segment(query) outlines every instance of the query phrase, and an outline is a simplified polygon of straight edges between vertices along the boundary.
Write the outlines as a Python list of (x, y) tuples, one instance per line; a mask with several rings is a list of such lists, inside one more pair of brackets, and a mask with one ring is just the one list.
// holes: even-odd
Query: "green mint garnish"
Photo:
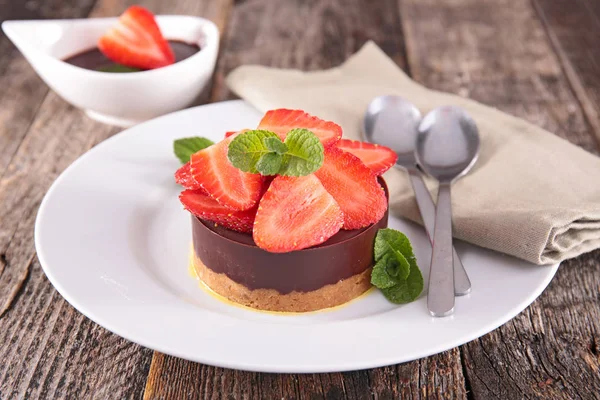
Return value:
[(190, 159), (191, 155), (197, 152), (214, 144), (211, 140), (201, 137), (189, 137), (175, 140), (173, 146), (174, 152), (177, 157), (181, 162), (183, 164), (187, 163)]
[(245, 172), (254, 173), (258, 173), (256, 166), (262, 156), (272, 152), (265, 143), (265, 139), (268, 142), (275, 139), (281, 142), (275, 133), (264, 130), (252, 130), (238, 135), (229, 145), (228, 150), (228, 158), (235, 167)]
[(267, 137), (263, 139), (263, 142), (266, 148), (270, 151), (278, 154), (281, 155), (285, 154), (288, 150), (288, 148), (286, 144), (281, 141), (278, 137)]
[(378, 287), (389, 301), (399, 304), (412, 302), (421, 294), (424, 285), (423, 278), (417, 264), (409, 239), (402, 232), (387, 228), (379, 230), (376, 236), (374, 250), (375, 260), (375, 264), (372, 271), (371, 282), (374, 286)]
[(318, 137), (308, 129), (294, 129), (289, 131), (284, 142), (288, 149), (284, 156), (282, 169), (279, 173), (280, 175), (295, 176), (303, 176), (311, 174), (315, 172), (322, 166), (324, 159), (324, 148)]
[(142, 69), (124, 66), (125, 65), (115, 64), (111, 64), (113, 65), (109, 65), (103, 66), (98, 68), (97, 71), (101, 72), (116, 73), (123, 73), (138, 72), (142, 71)]
[(288, 133), (283, 143), (275, 133), (264, 130), (256, 130), (248, 131), (239, 135), (229, 144), (228, 153), (228, 158), (235, 167), (243, 171), (251, 173), (259, 173), (263, 175), (270, 175), (303, 176), (311, 174), (320, 168), (324, 159), (324, 149), (318, 137), (307, 129), (293, 129)]
[(276, 175), (280, 171), (282, 163), (283, 157), (282, 155), (274, 152), (263, 154), (258, 161), (255, 166), (258, 173), (265, 176), (270, 175)]

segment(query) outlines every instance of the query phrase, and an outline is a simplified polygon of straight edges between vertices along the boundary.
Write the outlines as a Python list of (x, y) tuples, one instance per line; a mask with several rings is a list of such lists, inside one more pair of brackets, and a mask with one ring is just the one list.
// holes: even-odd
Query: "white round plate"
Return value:
[[(48, 278), (65, 299), (92, 320), (124, 338), (167, 354), (215, 366), (266, 372), (325, 372), (362, 369), (404, 362), (441, 352), (474, 339), (496, 328), (515, 316), (533, 301), (550, 282), (558, 266), (538, 266), (464, 243), (456, 243), (472, 282), (472, 294), (457, 298), (454, 317), (432, 318), (428, 313), (425, 294), (413, 303), (396, 307), (375, 290), (344, 306), (332, 310), (306, 314), (273, 314), (254, 311), (222, 302), (203, 290), (188, 271), (191, 231), (190, 218), (178, 201), (179, 188), (172, 177), (179, 164), (172, 152), (173, 139), (191, 136), (204, 136), (217, 141), (228, 131), (256, 126), (261, 114), (242, 101), (231, 101), (184, 110), (135, 126), (101, 143), (76, 161), (57, 179), (42, 202), (36, 222), (35, 239), (38, 257)], [(427, 284), (427, 267), (430, 257), (430, 245), (421, 227), (390, 216), (390, 226), (406, 233), (411, 240)]]

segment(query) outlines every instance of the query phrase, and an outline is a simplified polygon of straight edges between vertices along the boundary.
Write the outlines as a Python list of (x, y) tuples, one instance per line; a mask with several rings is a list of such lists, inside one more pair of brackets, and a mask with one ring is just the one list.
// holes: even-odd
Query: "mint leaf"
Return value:
[(267, 138), (275, 138), (281, 142), (275, 133), (264, 130), (250, 130), (237, 136), (229, 145), (228, 150), (228, 159), (235, 167), (245, 172), (258, 173), (256, 165), (263, 155), (272, 152), (265, 144), (264, 140)]
[(401, 252), (397, 250), (394, 250), (391, 256), (392, 260), (387, 266), (387, 271), (389, 275), (395, 278), (407, 279), (410, 271), (410, 264)]
[(399, 283), (398, 279), (390, 275), (388, 271), (388, 257), (383, 257), (380, 261), (376, 262), (373, 268), (371, 278), (371, 283), (375, 286), (381, 289), (391, 287), (396, 285)]
[(128, 67), (120, 64), (110, 64), (112, 65), (107, 65), (97, 68), (97, 71), (101, 72), (114, 73), (122, 73), (139, 72), (143, 70), (141, 69), (132, 67)]
[(376, 262), (373, 268), (371, 282), (374, 285), (379, 288), (388, 288), (397, 285), (407, 278), (409, 274), (410, 266), (408, 262), (400, 252), (392, 251), (382, 256), (380, 260)]
[(288, 133), (284, 142), (288, 146), (288, 150), (284, 155), (282, 168), (279, 173), (280, 175), (291, 176), (303, 176), (308, 175), (318, 170), (324, 162), (324, 149), (318, 137), (308, 129), (293, 129)]
[(276, 175), (281, 167), (283, 156), (280, 154), (273, 152), (264, 154), (255, 165), (256, 170), (262, 175), (266, 176), (269, 175)]
[(181, 162), (183, 164), (187, 163), (190, 159), (191, 155), (197, 152), (214, 144), (211, 140), (201, 137), (189, 137), (175, 140), (173, 146), (174, 152), (177, 157)]
[(407, 279), (394, 286), (387, 288), (381, 288), (382, 292), (387, 299), (392, 303), (401, 304), (409, 303), (418, 298), (422, 291), (424, 286), (423, 278), (419, 269), (416, 267), (411, 269), (410, 273)]
[(380, 229), (377, 234), (374, 247), (375, 262), (371, 278), (371, 283), (380, 289), (386, 298), (390, 301), (398, 304), (411, 302), (419, 296), (423, 289), (424, 284), (422, 275), (417, 265), (415, 257), (409, 239), (401, 232), (389, 228), (387, 229)]
[(269, 151), (274, 152), (280, 155), (285, 154), (288, 150), (288, 148), (286, 144), (281, 141), (278, 137), (266, 137), (262, 140), (265, 146)]
[(293, 129), (288, 133), (283, 143), (275, 133), (264, 130), (256, 130), (248, 131), (239, 135), (229, 144), (228, 153), (228, 160), (237, 168), (248, 173), (259, 173), (263, 175), (270, 175), (303, 176), (311, 174), (320, 168), (324, 159), (324, 149), (318, 137), (307, 129)]

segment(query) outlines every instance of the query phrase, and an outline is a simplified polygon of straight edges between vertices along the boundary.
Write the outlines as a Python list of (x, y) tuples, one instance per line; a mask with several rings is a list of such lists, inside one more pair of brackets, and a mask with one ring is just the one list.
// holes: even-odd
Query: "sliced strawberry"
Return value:
[(192, 176), (208, 194), (221, 204), (234, 210), (246, 210), (252, 208), (258, 201), (262, 192), (263, 180), (260, 174), (252, 174), (239, 170), (230, 163), (227, 157), (229, 143), (237, 136), (233, 135), (221, 141), (192, 155), (190, 161)]
[(186, 190), (181, 193), (179, 197), (185, 209), (202, 219), (214, 222), (232, 230), (249, 233), (252, 229), (257, 209), (256, 207), (249, 210), (241, 211), (232, 210), (220, 204), (202, 190)]
[(291, 129), (298, 128), (304, 128), (308, 129), (318, 136), (324, 146), (327, 147), (332, 145), (339, 141), (342, 135), (342, 130), (340, 126), (332, 122), (319, 119), (319, 118), (312, 116), (301, 110), (278, 109), (267, 112), (260, 122), (258, 128), (271, 131), (279, 135), (283, 141), (286, 135)]
[(368, 167), (372, 170), (375, 175), (381, 175), (393, 166), (397, 159), (397, 154), (391, 149), (387, 147), (374, 144), (346, 139), (342, 139), (337, 143), (337, 147), (358, 157)]
[(99, 39), (98, 47), (105, 56), (118, 64), (143, 69), (153, 69), (162, 67), (175, 63), (175, 58), (173, 52), (160, 30), (152, 13), (143, 7), (137, 6), (132, 6), (125, 11), (114, 26)]
[(229, 131), (225, 132), (225, 136), (223, 137), (227, 138), (237, 133), (243, 133), (248, 131), (251, 129), (241, 129), (243, 130), (235, 131)]
[(338, 203), (344, 214), (344, 224), (343, 229), (351, 230), (361, 228), (377, 222), (382, 218), (387, 208), (387, 200), (383, 189), (377, 181), (377, 177), (363, 164), (359, 158), (334, 146), (325, 151), (325, 159), (321, 168), (315, 174), (326, 189)]
[(307, 248), (324, 242), (340, 230), (343, 223), (343, 214), (335, 200), (325, 189), (319, 180), (313, 175), (298, 177), (276, 176), (260, 202), (253, 230), (253, 237), (256, 244), (262, 249), (275, 253), (282, 253)]
[(190, 163), (188, 162), (178, 169), (175, 174), (175, 182), (187, 189), (197, 190), (202, 189), (201, 185), (193, 178), (191, 171)]

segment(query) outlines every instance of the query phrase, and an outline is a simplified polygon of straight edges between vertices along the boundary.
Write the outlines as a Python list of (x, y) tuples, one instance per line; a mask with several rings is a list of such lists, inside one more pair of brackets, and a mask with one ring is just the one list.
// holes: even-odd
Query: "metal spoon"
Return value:
[[(366, 139), (370, 142), (380, 144), (394, 149), (398, 156), (396, 166), (406, 170), (413, 188), (425, 229), (432, 244), (435, 219), (435, 204), (423, 180), (421, 172), (417, 168), (416, 158), (414, 153), (419, 124), (421, 120), (421, 113), (413, 104), (399, 96), (379, 96), (370, 103), (363, 121), (363, 128)], [(471, 291), (471, 284), (463, 265), (457, 253), (453, 249), (454, 265), (454, 294), (463, 296)]]
[(441, 317), (452, 314), (454, 310), (454, 292), (452, 240), (451, 184), (457, 179), (467, 173), (474, 164), (479, 154), (480, 143), (478, 131), (475, 123), (467, 113), (459, 107), (445, 106), (434, 109), (426, 115), (419, 125), (416, 146), (417, 161), (424, 171), (439, 181), (438, 197), (433, 238), (433, 246), (429, 280), (428, 299), (428, 307), (432, 316)]

